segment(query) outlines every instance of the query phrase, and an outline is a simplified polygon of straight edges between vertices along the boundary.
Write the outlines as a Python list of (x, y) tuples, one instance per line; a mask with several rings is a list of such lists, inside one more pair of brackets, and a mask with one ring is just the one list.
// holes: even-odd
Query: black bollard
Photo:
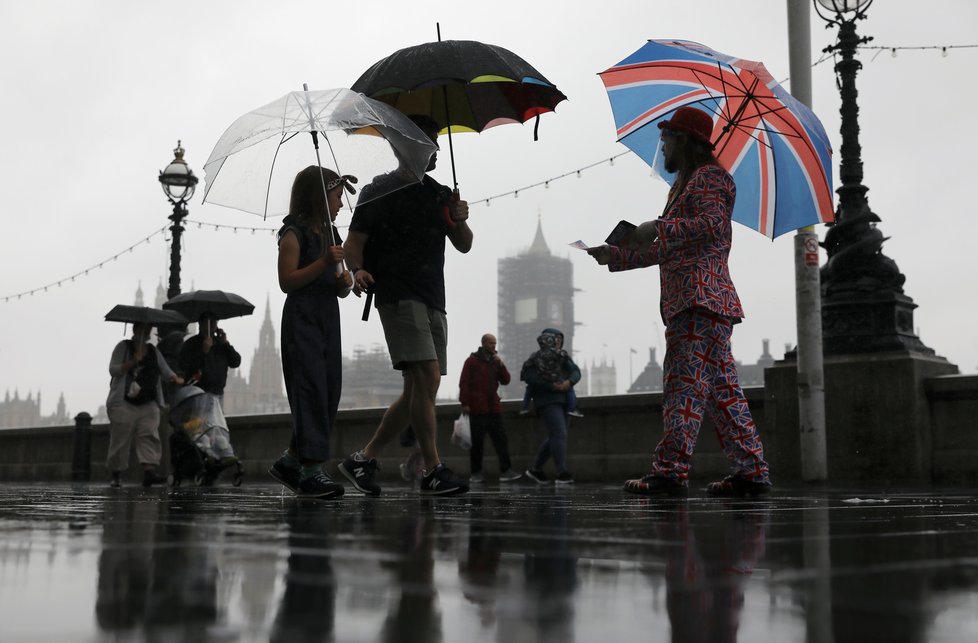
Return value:
[(90, 432), (92, 416), (86, 412), (82, 412), (75, 416), (75, 430), (73, 448), (73, 458), (71, 476), (72, 481), (87, 482), (91, 480), (91, 436)]

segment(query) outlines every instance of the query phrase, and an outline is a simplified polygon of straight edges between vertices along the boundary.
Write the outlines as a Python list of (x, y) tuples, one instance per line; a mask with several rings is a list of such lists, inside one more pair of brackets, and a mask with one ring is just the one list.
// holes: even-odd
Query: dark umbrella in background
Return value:
[(478, 132), (505, 123), (523, 123), (535, 117), (534, 138), (536, 140), (540, 114), (553, 111), (567, 97), (537, 70), (519, 56), (504, 48), (475, 41), (441, 41), (439, 28), (439, 40), (399, 50), (375, 63), (352, 86), (352, 90), (391, 105), (407, 115), (425, 115), (433, 118), (448, 136), (454, 185), (457, 189), (451, 133), (466, 131)]
[(219, 290), (199, 290), (180, 294), (170, 299), (163, 304), (163, 308), (169, 311), (176, 311), (188, 319), (196, 321), (205, 313), (210, 313), (218, 320), (250, 315), (254, 312), (254, 305), (236, 294)]
[(155, 326), (164, 325), (185, 325), (189, 322), (183, 315), (176, 311), (155, 309), (150, 307), (127, 305), (115, 305), (105, 316), (105, 321), (111, 321), (135, 324), (146, 324)]

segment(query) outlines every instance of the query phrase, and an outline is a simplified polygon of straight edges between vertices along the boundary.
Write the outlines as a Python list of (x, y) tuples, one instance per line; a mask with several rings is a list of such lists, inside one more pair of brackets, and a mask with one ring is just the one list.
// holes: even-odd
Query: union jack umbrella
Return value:
[(725, 55), (695, 42), (676, 40), (650, 40), (640, 49), (600, 75), (607, 89), (620, 141), (668, 179), (657, 160), (661, 146), (659, 124), (681, 106), (693, 106), (713, 115), (714, 126), (712, 138), (720, 164), (731, 173), (738, 188), (733, 220), (772, 238), (805, 226), (830, 222), (834, 219), (831, 177), (831, 147), (820, 121), (809, 108), (792, 97), (771, 76), (762, 63)]

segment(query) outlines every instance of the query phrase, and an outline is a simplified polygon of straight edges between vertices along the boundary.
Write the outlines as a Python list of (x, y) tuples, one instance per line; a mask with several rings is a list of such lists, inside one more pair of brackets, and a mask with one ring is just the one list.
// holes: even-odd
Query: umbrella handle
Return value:
[[(318, 133), (315, 129), (315, 124), (312, 112), (310, 107), (309, 117), (310, 133), (313, 141), (316, 159), (316, 163), (317, 167), (322, 167), (318, 137)], [(324, 200), (328, 200), (328, 192), (325, 180), (320, 170), (320, 179), (322, 187)], [(333, 227), (330, 223), (327, 227), (329, 241), (329, 245), (334, 245), (335, 243), (333, 232)], [(303, 91), (308, 93), (308, 84), (303, 82)], [(308, 96), (307, 98), (307, 106), (308, 104)]]
[(457, 190), (458, 188), (455, 165), (452, 137), (451, 121), (449, 113), (449, 105), (447, 93), (447, 86), (443, 86), (443, 94), (445, 106), (446, 120), (447, 124), (450, 158), (454, 189)]
[[(449, 106), (447, 94), (447, 86), (443, 86), (443, 94), (445, 106), (445, 110), (448, 133), (449, 148), (453, 182), (453, 187), (457, 192), (458, 186), (455, 167), (451, 125), (451, 121), (449, 113)], [(436, 29), (438, 42), (442, 41), (440, 29), (440, 23), (436, 21)], [(363, 319), (366, 320), (366, 314)]]

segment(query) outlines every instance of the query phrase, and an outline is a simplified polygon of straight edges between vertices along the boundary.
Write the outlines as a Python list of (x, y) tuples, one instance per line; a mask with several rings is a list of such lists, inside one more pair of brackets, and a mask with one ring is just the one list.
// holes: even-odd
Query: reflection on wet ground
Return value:
[(978, 498), (958, 490), (897, 493), (788, 490), (761, 501), (716, 500), (695, 493), (689, 500), (653, 500), (625, 495), (613, 486), (579, 485), (571, 490), (490, 485), (461, 498), (425, 499), (404, 488), (370, 500), (351, 494), (336, 502), (298, 501), (274, 486), (253, 483), (242, 487), (112, 490), (101, 486), (0, 485), (0, 641), (414, 641), (421, 642), (626, 641), (978, 641)]

